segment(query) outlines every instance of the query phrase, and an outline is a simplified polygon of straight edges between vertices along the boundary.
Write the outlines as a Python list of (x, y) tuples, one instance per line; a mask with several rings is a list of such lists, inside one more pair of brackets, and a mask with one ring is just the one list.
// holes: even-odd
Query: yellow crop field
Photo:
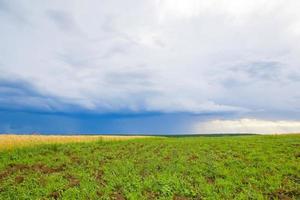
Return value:
[(64, 143), (70, 143), (87, 142), (100, 140), (105, 141), (116, 141), (133, 139), (151, 137), (149, 136), (110, 136), (103, 135), (87, 136), (80, 136), (72, 135), (68, 136), (46, 135), (22, 135), (6, 134), (2, 134), (4, 135), (0, 135), (0, 150), (8, 149), (12, 149), (20, 147), (35, 145), (43, 144)]

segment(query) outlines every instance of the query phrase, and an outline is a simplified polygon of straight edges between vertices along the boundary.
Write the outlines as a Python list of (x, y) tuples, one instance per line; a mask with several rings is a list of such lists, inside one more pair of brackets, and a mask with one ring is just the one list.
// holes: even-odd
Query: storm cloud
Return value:
[[(170, 113), (210, 114), (223, 116), (229, 114), (233, 117), (259, 117), (272, 113), (279, 118), (295, 118), (295, 113), (300, 113), (300, 13), (300, 2), (296, 0), (256, 0), (252, 1), (240, 0), (197, 0), (117, 1), (113, 0), (87, 1), (30, 1), (0, 0), (0, 99), (4, 109), (25, 110), (31, 109), (46, 112), (57, 112), (70, 113), (74, 112), (107, 114), (112, 113), (146, 113), (150, 112)], [(17, 82), (21, 87), (15, 88)]]

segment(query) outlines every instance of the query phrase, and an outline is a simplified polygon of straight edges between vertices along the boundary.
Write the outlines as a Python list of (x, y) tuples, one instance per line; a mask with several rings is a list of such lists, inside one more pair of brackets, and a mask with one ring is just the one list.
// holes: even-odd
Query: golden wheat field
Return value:
[(149, 136), (113, 136), (109, 135), (109, 136), (104, 135), (86, 136), (78, 136), (72, 135), (68, 136), (52, 135), (22, 135), (6, 134), (2, 134), (4, 135), (0, 135), (0, 150), (14, 149), (14, 148), (27, 146), (43, 144), (64, 143), (70, 143), (85, 142), (101, 140), (106, 141), (113, 141), (126, 140), (133, 139), (151, 137)]

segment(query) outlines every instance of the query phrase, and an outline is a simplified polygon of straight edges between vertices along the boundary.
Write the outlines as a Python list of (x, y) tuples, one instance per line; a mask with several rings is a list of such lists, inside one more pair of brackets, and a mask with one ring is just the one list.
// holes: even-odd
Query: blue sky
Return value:
[(252, 1), (240, 0), (153, 0), (140, 1), (136, 0), (120, 1), (111, 0), (89, 1), (28, 1), (0, 0), (0, 132), (27, 133), (33, 132), (52, 133), (151, 133), (156, 134), (183, 133), (256, 132), (300, 132), (300, 13), (300, 2), (296, 0), (256, 0)]

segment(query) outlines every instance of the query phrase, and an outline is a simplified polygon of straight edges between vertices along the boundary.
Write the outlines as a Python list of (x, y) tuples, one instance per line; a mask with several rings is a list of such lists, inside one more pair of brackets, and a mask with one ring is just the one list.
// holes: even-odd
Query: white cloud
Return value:
[(246, 119), (230, 120), (212, 120), (210, 121), (197, 123), (195, 126), (195, 132), (198, 133), (258, 133), (262, 134), (291, 133), (300, 133), (300, 121), (272, 121), (268, 120), (250, 119)]
[[(229, 112), (237, 113), (254, 112), (261, 110), (274, 112), (279, 111), (300, 112), (300, 67), (300, 39), (299, 28), (300, 19), (299, 8), (300, 4), (298, 0), (248, 1), (242, 0), (212, 1), (180, 0), (142, 1), (132, 0), (124, 2), (103, 0), (101, 1), (65, 1), (37, 2), (2, 1), (0, 5), (0, 78), (21, 80), (29, 83), (41, 94), (56, 99), (63, 103), (76, 105), (90, 111), (101, 112), (117, 112), (121, 110), (136, 112), (150, 111), (206, 113)], [(48, 108), (49, 101), (44, 101), (39, 99), (39, 103)], [(62, 110), (63, 106), (54, 104), (50, 108)]]

